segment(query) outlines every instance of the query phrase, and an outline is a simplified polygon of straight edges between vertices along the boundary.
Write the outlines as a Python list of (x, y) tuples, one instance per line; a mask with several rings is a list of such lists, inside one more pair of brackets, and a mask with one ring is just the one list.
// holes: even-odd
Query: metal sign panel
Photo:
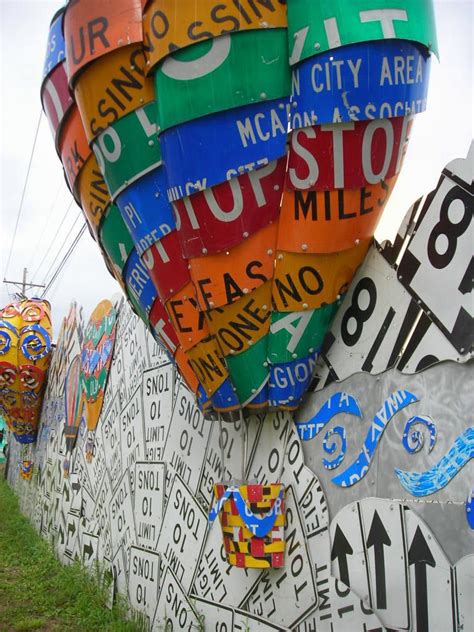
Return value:
[(48, 39), (46, 51), (46, 55), (43, 70), (43, 79), (60, 63), (65, 60), (65, 43), (63, 33), (63, 25), (64, 9), (61, 9), (55, 16), (52, 21), (49, 28)]
[(176, 230), (172, 230), (171, 232), (155, 242), (153, 245), (142, 253), (142, 260), (146, 266), (160, 298), (163, 303), (184, 287), (190, 280), (190, 275), (188, 267), (188, 262), (182, 255), (178, 234)]
[[(163, 161), (166, 165), (168, 184), (167, 194), (170, 201), (174, 201), (228, 180), (240, 174), (253, 171), (285, 155), (288, 124), (289, 99), (281, 99), (262, 103), (252, 104), (215, 114), (211, 117), (203, 117), (166, 130), (160, 136)], [(206, 161), (202, 160), (203, 150), (206, 154)]]
[(315, 580), (312, 573), (312, 566), (307, 548), (302, 520), (292, 488), (288, 487), (285, 493), (285, 537), (286, 541), (285, 560), (285, 568), (279, 569), (265, 570), (245, 600), (245, 609), (253, 613), (291, 628), (295, 627), (317, 607), (317, 589)]
[(238, 247), (242, 241), (278, 219), (286, 167), (286, 158), (281, 158), (255, 170), (232, 177), (228, 181), (206, 189), (204, 181), (203, 190), (183, 199), (177, 199), (173, 204), (179, 236), (184, 257), (191, 259), (222, 252)]
[(111, 480), (114, 484), (118, 484), (123, 471), (121, 448), (120, 408), (119, 396), (117, 392), (102, 416), (102, 420), (100, 425), (102, 434), (106, 464)]
[(110, 197), (102, 174), (96, 160), (95, 156), (91, 154), (82, 167), (75, 182), (75, 187), (79, 194), (81, 207), (94, 234), (98, 236), (99, 226), (108, 206), (110, 203)]
[[(449, 177), (445, 171), (433, 195), (427, 199), (416, 225), (414, 233), (400, 262), (398, 270), (398, 279), (421, 304), (430, 317), (440, 328), (454, 347), (463, 355), (472, 349), (474, 339), (472, 296), (472, 241), (473, 237), (472, 222), (474, 203), (472, 186), (455, 175)], [(438, 290), (439, 286), (445, 288), (441, 294)]]
[(235, 247), (218, 254), (210, 254), (189, 260), (190, 274), (197, 291), (198, 302), (202, 310), (206, 310), (227, 305), (242, 297), (273, 277), (274, 257), (278, 228), (279, 223), (272, 223), (245, 239)]
[(399, 173), (406, 150), (414, 117), (397, 117), (392, 119), (383, 119), (321, 125), (308, 127), (293, 131), (290, 142), (287, 185), (290, 189), (305, 190), (320, 190), (340, 188), (355, 189), (375, 184), (391, 178)]
[(125, 188), (130, 184), (161, 165), (161, 153), (157, 135), (157, 126), (155, 120), (156, 102), (153, 101), (142, 108), (137, 109), (108, 127), (93, 141), (92, 147), (102, 171), (113, 200)]
[(454, 572), (456, 580), (457, 621), (459, 629), (469, 630), (474, 628), (474, 610), (472, 602), (472, 596), (474, 593), (474, 576), (472, 571), (474, 567), (474, 555), (468, 555), (458, 561), (454, 568)]
[(135, 464), (135, 483), (134, 506), (137, 540), (138, 544), (143, 547), (148, 549), (155, 550), (158, 539), (159, 524), (163, 521), (165, 493), (165, 475), (166, 465), (164, 462), (138, 461)]
[(135, 470), (134, 466), (135, 462), (145, 458), (144, 421), (141, 392), (141, 387), (139, 385), (120, 414), (121, 444), (122, 462), (124, 470), (130, 472), (130, 483), (132, 494), (135, 489)]
[[(287, 26), (286, 4), (275, 1), (266, 2), (261, 4), (248, 3), (248, 7), (240, 3), (236, 4), (229, 0), (216, 4), (214, 0), (194, 0), (181, 6), (178, 20), (175, 16), (175, 5), (173, 0), (153, 0), (147, 4), (143, 19), (144, 41), (147, 42), (147, 57), (152, 67), (171, 52), (195, 44), (195, 42), (236, 31), (279, 27), (283, 28)], [(199, 22), (195, 21), (199, 14)]]
[(152, 620), (155, 610), (158, 597), (160, 582), (160, 558), (158, 554), (154, 552), (132, 545), (129, 551), (128, 578), (128, 592), (130, 600), (130, 605), (137, 610), (146, 614), (150, 621)]
[(186, 631), (199, 630), (202, 626), (202, 620), (195, 608), (191, 600), (188, 599), (186, 590), (182, 585), (177, 576), (170, 567), (167, 567), (163, 575), (160, 588), (160, 592), (152, 626), (152, 632), (159, 632), (162, 630), (181, 630)]
[(87, 67), (78, 77), (74, 87), (74, 95), (82, 117), (87, 138), (90, 142), (111, 124), (135, 110), (154, 100), (153, 80), (145, 77), (146, 62), (141, 45), (130, 44), (102, 57), (92, 65)]
[[(232, 34), (226, 34), (210, 40), (197, 42), (192, 47), (171, 53), (159, 66), (155, 74), (155, 89), (157, 94), (166, 95), (166, 98), (159, 98), (157, 102), (159, 124), (162, 131), (194, 119), (253, 103), (282, 98), (290, 95), (291, 87), (291, 75), (287, 60), (287, 36), (286, 29), (262, 29)], [(245, 76), (234, 70), (236, 67), (246, 68)]]
[(60, 146), (61, 158), (70, 190), (74, 190), (75, 181), (80, 170), (90, 155), (91, 151), (86, 138), (80, 114), (78, 109), (75, 105), (71, 110), (66, 120), (62, 129)]
[(174, 399), (174, 379), (174, 371), (173, 364), (169, 364), (157, 367), (143, 372), (143, 382), (142, 391), (145, 431), (146, 457), (148, 461), (162, 461), (166, 439), (168, 422), (171, 418)]
[(114, 552), (121, 548), (127, 549), (130, 544), (136, 542), (136, 535), (130, 480), (130, 472), (126, 469), (111, 499), (109, 512), (112, 546)]
[(141, 42), (143, 34), (142, 27), (142, 0), (103, 0), (99, 5), (93, 1), (87, 0), (81, 2), (73, 3), (66, 7), (64, 18), (64, 35), (66, 42), (68, 75), (71, 82), (82, 67), (120, 47), (136, 42)]
[(334, 189), (330, 191), (298, 191), (284, 190), (279, 226), (278, 249), (297, 253), (329, 253), (347, 250), (362, 241), (372, 238), (378, 223), (395, 185), (397, 177), (358, 189)]
[(373, 246), (363, 264), (356, 274), (325, 340), (324, 353), (334, 379), (341, 380), (361, 371), (377, 374), (391, 367), (396, 363), (404, 344), (419, 313), (419, 307), (413, 303), (410, 296), (396, 280), (396, 273)]
[(417, 42), (436, 52), (437, 48), (434, 12), (431, 0), (399, 0), (394, 8), (391, 0), (380, 0), (375, 4), (370, 0), (339, 0), (338, 4), (326, 3), (315, 3), (310, 0), (292, 0), (288, 7), (289, 42), (294, 42), (290, 60), (290, 64), (295, 64), (318, 53), (355, 43), (393, 38)]
[(204, 315), (199, 309), (195, 290), (193, 284), (190, 282), (177, 292), (166, 302), (165, 306), (169, 316), (170, 321), (184, 351), (187, 351), (203, 340), (209, 337), (209, 330)]
[(155, 287), (152, 282), (145, 264), (141, 260), (135, 248), (129, 256), (124, 271), (124, 277), (126, 285), (129, 290), (134, 296), (145, 313), (149, 314), (157, 297), (157, 292)]
[(195, 568), (199, 559), (207, 527), (207, 515), (195, 499), (191, 491), (178, 474), (175, 474), (169, 492), (168, 500), (161, 527), (157, 549), (161, 556), (161, 562), (164, 568), (172, 569), (186, 592), (190, 589)]
[(281, 312), (288, 312), (319, 308), (324, 303), (329, 304), (335, 302), (338, 297), (345, 293), (357, 269), (364, 259), (370, 243), (366, 240), (346, 251), (330, 253), (312, 254), (299, 254), (279, 251), (277, 255), (273, 283), (273, 298), (276, 309)]
[(341, 47), (305, 60), (293, 70), (293, 84), (292, 101), (296, 104), (291, 113), (291, 127), (295, 129), (312, 125), (398, 117), (417, 114), (425, 110), (427, 98), (431, 58), (414, 44), (399, 40), (386, 40), (382, 42), (371, 42)]
[(165, 195), (166, 179), (164, 167), (160, 166), (156, 169), (147, 173), (131, 184), (118, 195), (116, 202), (121, 212), (122, 216), (135, 243), (137, 250), (140, 255), (157, 241), (172, 231), (175, 225), (171, 207)]
[(181, 384), (178, 390), (166, 440), (162, 459), (168, 463), (168, 474), (170, 479), (173, 472), (177, 472), (193, 493), (199, 490), (203, 463), (206, 457), (206, 451), (211, 428), (211, 422), (205, 420), (195, 403), (193, 395)]
[(64, 119), (74, 102), (73, 98), (68, 86), (67, 77), (64, 63), (58, 65), (48, 78), (45, 81), (42, 86), (41, 98), (44, 111), (48, 120), (53, 137), (56, 141), (56, 148), (59, 149), (58, 144), (59, 139), (58, 132)]

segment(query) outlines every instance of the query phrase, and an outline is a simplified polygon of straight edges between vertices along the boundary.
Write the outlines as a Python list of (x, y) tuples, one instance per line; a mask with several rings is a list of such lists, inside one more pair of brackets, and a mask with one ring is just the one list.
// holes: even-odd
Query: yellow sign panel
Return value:
[(207, 310), (231, 304), (272, 278), (273, 273), (278, 223), (273, 223), (255, 233), (236, 247), (218, 254), (205, 256), (189, 260), (191, 278), (195, 285), (198, 301), (201, 309)]
[(155, 98), (152, 78), (145, 78), (145, 72), (146, 62), (141, 45), (130, 45), (116, 50), (109, 54), (102, 57), (88, 67), (79, 75), (74, 90), (75, 98), (80, 111), (88, 141), (92, 141), (97, 135), (117, 120), (129, 113), (144, 106)]
[(272, 290), (272, 282), (268, 281), (251, 293), (232, 304), (206, 312), (206, 317), (210, 332), (215, 336), (224, 355), (240, 353), (247, 350), (253, 344), (269, 333), (270, 325)]
[(286, 252), (278, 252), (273, 283), (273, 298), (275, 309), (281, 312), (289, 312), (315, 309), (320, 307), (324, 304), (334, 303), (340, 295), (346, 292), (356, 270), (363, 260), (371, 240), (366, 240), (349, 250), (333, 253), (309, 254), (298, 254)]
[(287, 5), (277, 0), (270, 0), (255, 2), (251, 0), (221, 0), (152, 0), (148, 3), (143, 19), (144, 43), (147, 57), (151, 67), (170, 53), (203, 40), (242, 30), (287, 27)]
[(100, 223), (110, 202), (110, 196), (101, 171), (94, 154), (92, 153), (82, 168), (76, 181), (76, 184), (79, 194), (81, 206), (95, 235), (97, 236)]
[(212, 396), (217, 390), (228, 377), (228, 373), (225, 361), (222, 357), (220, 350), (215, 339), (211, 337), (201, 342), (187, 352), (190, 365), (204, 388), (208, 396)]

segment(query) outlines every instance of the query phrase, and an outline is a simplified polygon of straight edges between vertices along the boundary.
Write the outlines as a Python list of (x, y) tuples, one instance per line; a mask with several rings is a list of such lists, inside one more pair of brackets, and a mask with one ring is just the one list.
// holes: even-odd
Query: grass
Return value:
[(57, 561), (49, 544), (40, 537), (19, 510), (17, 499), (3, 478), (3, 468), (0, 468), (0, 631), (5, 632), (53, 631), (84, 632), (108, 631), (113, 632), (143, 632), (145, 626), (138, 620), (126, 620), (126, 605), (121, 601), (110, 610), (106, 606), (107, 598), (105, 586), (100, 587), (79, 564), (64, 567)]

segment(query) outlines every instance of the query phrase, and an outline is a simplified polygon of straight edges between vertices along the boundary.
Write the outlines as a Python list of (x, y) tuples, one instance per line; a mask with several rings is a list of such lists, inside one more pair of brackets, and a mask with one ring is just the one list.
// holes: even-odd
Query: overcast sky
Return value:
[[(473, 134), (474, 103), (473, 98), (473, 58), (474, 0), (435, 0), (439, 46), (441, 62), (433, 59), (427, 112), (417, 116), (403, 169), (377, 233), (379, 239), (389, 238), (395, 234), (400, 222), (411, 203), (434, 187), (445, 164), (455, 157), (465, 157)], [(36, 0), (0, 0), (1, 54), (0, 145), (1, 149), (0, 266), (0, 282), (3, 278), (37, 124), (41, 109), (40, 86), (49, 23), (54, 13), (64, 2)], [(66, 213), (71, 201), (46, 119), (42, 117), (35, 151), (7, 279), (21, 281), (24, 267), (29, 269), (28, 280), (37, 283), (47, 282), (82, 224), (78, 208), (74, 202)], [(83, 305), (86, 320), (97, 303), (120, 289), (106, 269), (95, 243), (87, 231), (47, 296), (53, 307), (53, 324), (55, 336), (73, 298)], [(6, 287), (0, 283), (0, 307), (9, 301)], [(59, 249), (66, 239), (65, 246), (59, 254)]]

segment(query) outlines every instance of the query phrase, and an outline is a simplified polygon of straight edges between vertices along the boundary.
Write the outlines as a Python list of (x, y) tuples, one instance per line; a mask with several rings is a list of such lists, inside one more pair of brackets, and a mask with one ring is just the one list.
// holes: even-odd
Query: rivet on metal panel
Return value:
[(248, 232), (244, 232), (243, 234), (243, 238), (248, 238), (249, 234)]
[(280, 103), (278, 107), (280, 108), (278, 109), (284, 109), (285, 106), (284, 103)]
[(307, 244), (303, 244), (302, 243), (301, 248), (303, 251), (307, 251), (308, 247), (308, 245)]
[(314, 48), (317, 50), (321, 49), (320, 48), (320, 44), (321, 43), (317, 42), (314, 44)]
[(269, 255), (269, 256), (273, 255), (273, 251), (272, 249), (268, 249), (267, 251), (267, 255)]
[(303, 309), (307, 309), (308, 308), (308, 304), (307, 303), (303, 303), (302, 305)]
[(260, 98), (262, 99), (266, 99), (267, 98), (267, 94), (265, 92), (261, 92), (260, 94)]
[(208, 250), (205, 248), (202, 249), (202, 254), (207, 254)]
[(153, 140), (149, 140), (148, 143), (149, 146), (153, 146), (154, 145), (154, 141)]
[(274, 185), (273, 189), (275, 190), (273, 191), (277, 191), (281, 188), (280, 187), (277, 183), (276, 185)]

